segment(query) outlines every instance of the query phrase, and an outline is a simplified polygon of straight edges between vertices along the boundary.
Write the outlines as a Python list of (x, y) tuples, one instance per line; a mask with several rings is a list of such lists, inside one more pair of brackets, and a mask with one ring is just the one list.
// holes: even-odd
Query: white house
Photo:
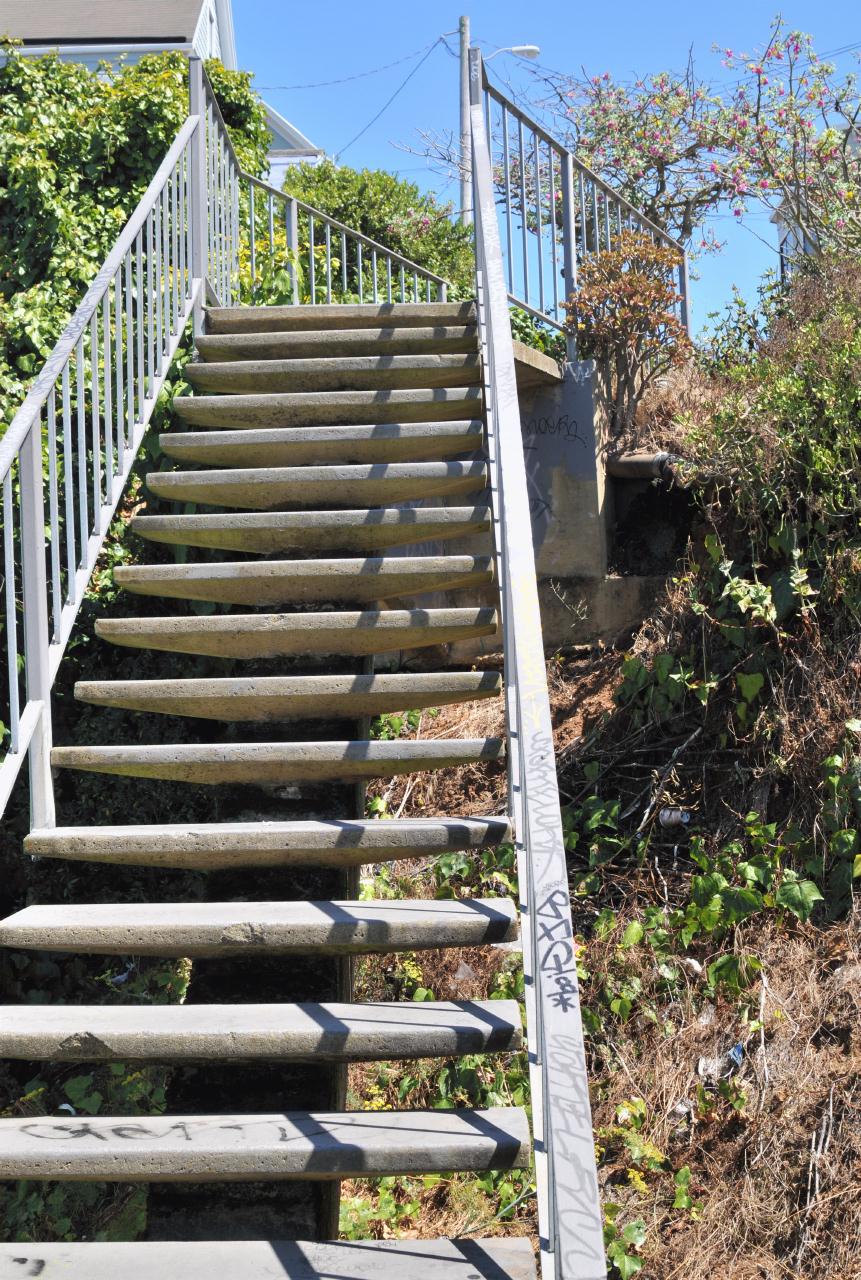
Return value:
[[(34, 56), (55, 51), (64, 59), (96, 67), (101, 61), (136, 60), (145, 53), (171, 51), (208, 58), (219, 58), (227, 69), (238, 69), (231, 0), (0, 0), (0, 35), (22, 40), (23, 52)], [(318, 160), (324, 153), (270, 105), (264, 102), (270, 133), (270, 181), (279, 188), (290, 163)]]

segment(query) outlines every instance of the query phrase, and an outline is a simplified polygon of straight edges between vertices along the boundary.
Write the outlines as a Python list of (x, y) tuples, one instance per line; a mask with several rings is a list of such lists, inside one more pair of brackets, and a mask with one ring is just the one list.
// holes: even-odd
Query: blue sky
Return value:
[[(683, 69), (691, 49), (698, 72), (718, 85), (733, 78), (711, 50), (712, 44), (749, 51), (762, 42), (778, 7), (789, 23), (813, 34), (819, 51), (826, 52), (861, 42), (861, 8), (856, 0), (798, 0), (778, 6), (777, 0), (726, 0), (714, 6), (694, 0), (615, 0), (586, 4), (552, 0), (530, 7), (521, 0), (475, 0), (458, 8), (433, 2), (418, 6), (403, 0), (326, 0), (326, 4), (285, 4), (283, 0), (233, 0), (239, 65), (254, 72), (263, 96), (329, 154), (343, 152), (343, 163), (398, 171), (448, 199), (456, 196), (456, 186), (430, 172), (424, 160), (402, 148), (421, 149), (420, 130), (443, 132), (458, 127), (458, 63), (441, 45), (434, 49), (378, 121), (344, 151), (351, 139), (364, 128), (418, 63), (424, 50), (439, 34), (456, 30), (461, 11), (470, 14), (473, 39), (488, 51), (513, 44), (534, 43), (541, 47), (540, 64), (558, 70), (609, 71), (620, 79), (664, 69)], [(724, 216), (715, 223), (719, 236), (729, 242), (721, 255), (698, 265), (700, 279), (692, 284), (694, 326), (700, 328), (708, 312), (720, 307), (736, 284), (750, 297), (762, 272), (776, 263), (774, 228), (758, 213), (740, 227)], [(493, 68), (515, 87), (526, 88), (530, 80), (526, 65), (502, 53)], [(835, 60), (841, 69), (851, 69), (856, 55), (844, 53)], [(402, 62), (378, 74), (346, 79), (404, 58)], [(312, 84), (321, 81), (344, 81), (315, 88), (280, 87)]]

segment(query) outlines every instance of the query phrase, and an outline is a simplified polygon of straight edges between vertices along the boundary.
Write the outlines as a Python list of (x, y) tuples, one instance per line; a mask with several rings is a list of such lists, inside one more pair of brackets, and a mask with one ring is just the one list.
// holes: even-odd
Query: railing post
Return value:
[(21, 497), (21, 549), (25, 671), (28, 701), (41, 703), (40, 716), (29, 748), (30, 811), (32, 827), (54, 827), (55, 811), (51, 764), (52, 727), (49, 652), (50, 639), (48, 619), (44, 500), (42, 466), (41, 416), (36, 416), (24, 441), (19, 457), (19, 474)]
[[(562, 155), (562, 203), (564, 280), (567, 299), (575, 294), (577, 289), (576, 222), (576, 209), (574, 188), (573, 159), (571, 152), (566, 149)], [(570, 361), (577, 359), (576, 340), (572, 332), (568, 332), (566, 336), (567, 356)]]
[(298, 224), (298, 206), (295, 198), (290, 197), (287, 202), (286, 217), (286, 226), (287, 244), (289, 256), (289, 272), (292, 283), (293, 304), (297, 305), (299, 300), (298, 287), (298, 259), (299, 247)]
[(189, 60), (189, 110), (191, 115), (197, 117), (197, 124), (191, 142), (191, 192), (190, 207), (191, 229), (191, 263), (193, 284), (197, 289), (196, 299), (193, 312), (193, 325), (195, 336), (203, 331), (203, 306), (207, 273), (208, 217), (207, 169), (206, 160), (206, 121), (207, 117), (202, 64), (200, 58), (194, 57)]

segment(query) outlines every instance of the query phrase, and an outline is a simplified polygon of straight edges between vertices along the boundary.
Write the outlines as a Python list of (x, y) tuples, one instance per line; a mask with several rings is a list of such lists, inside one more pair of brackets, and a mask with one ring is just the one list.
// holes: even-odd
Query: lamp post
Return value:
[[(459, 154), (460, 176), (460, 222), (465, 225), (471, 225), (473, 220), (472, 197), (470, 131), (469, 113), (470, 109), (469, 74), (470, 22), (469, 16), (461, 16), (459, 23), (460, 49), (460, 143)], [(510, 53), (521, 58), (536, 59), (540, 53), (540, 47), (530, 44), (499, 48), (485, 58), (485, 62), (502, 53)]]

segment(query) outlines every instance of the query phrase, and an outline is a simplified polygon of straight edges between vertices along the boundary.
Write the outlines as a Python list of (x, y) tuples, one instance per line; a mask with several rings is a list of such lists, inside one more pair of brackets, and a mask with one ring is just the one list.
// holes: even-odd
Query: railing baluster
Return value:
[(94, 533), (100, 532), (101, 524), (101, 508), (102, 504), (101, 493), (102, 474), (101, 461), (101, 435), (99, 381), (99, 361), (100, 347), (98, 321), (98, 310), (94, 310), (90, 324), (90, 351), (92, 466), (93, 528)]
[(505, 220), (507, 243), (507, 263), (508, 289), (510, 293), (514, 292), (511, 196), (509, 134), (508, 112), (503, 105), (502, 114), (503, 159), (505, 181)]
[(164, 353), (162, 302), (163, 279), (161, 200), (156, 202), (155, 215), (155, 260), (154, 264), (155, 286), (156, 334), (156, 369), (158, 377), (162, 376)]
[(388, 304), (392, 302), (392, 261), (391, 256), (386, 255), (386, 296)]
[(125, 284), (126, 353), (126, 387), (127, 415), (125, 427), (127, 446), (132, 447), (135, 420), (133, 336), (134, 332), (132, 306), (132, 271), (131, 248), (126, 253), (124, 274)]
[(597, 183), (592, 181), (592, 203), (593, 227), (594, 253), (600, 253), (600, 230), (599, 215), (598, 192)]
[(362, 304), (364, 300), (363, 271), (363, 266), (362, 243), (358, 239), (356, 242), (357, 250), (358, 293), (359, 295), (359, 303)]
[(526, 166), (523, 121), (518, 119), (519, 164), (522, 237), (524, 299), (528, 304), (531, 300), (530, 293), (528, 239), (528, 229), (526, 183)]
[(145, 276), (143, 262), (143, 228), (135, 239), (135, 255), (137, 290), (136, 306), (135, 310), (137, 323), (136, 334), (138, 403), (142, 421), (143, 415), (143, 407), (146, 396), (145, 341)]
[(400, 269), (400, 299), (401, 303), (406, 301), (405, 267), (402, 262)]
[(332, 266), (331, 243), (331, 225), (326, 221), (325, 228), (326, 271), (326, 296), (327, 304), (332, 304)]
[(268, 223), (269, 251), (270, 268), (274, 268), (275, 253), (274, 250), (274, 211), (273, 198), (270, 192), (267, 201)]
[(76, 601), (76, 588), (75, 584), (77, 560), (75, 523), (73, 439), (70, 368), (68, 358), (62, 368), (63, 461), (64, 483), (65, 532), (67, 573), (67, 598), (73, 605)]
[[(562, 192), (557, 192), (556, 177), (556, 151), (548, 144), (548, 151), (550, 182), (550, 214), (549, 223), (551, 235), (551, 254), (553, 289), (553, 303), (555, 319), (559, 319), (559, 275), (558, 252), (558, 221), (557, 198)], [(561, 154), (560, 156), (560, 181), (561, 179)]]
[(539, 139), (537, 133), (534, 133), (534, 142), (535, 194), (538, 254), (539, 308), (543, 313), (545, 309), (544, 290), (544, 260), (543, 223), (541, 206), (543, 193), (543, 186), (541, 172), (541, 157)]
[(85, 379), (84, 336), (82, 332), (77, 344), (75, 369), (77, 396), (77, 446), (79, 530), (82, 564), (86, 559), (86, 551), (89, 535), (89, 519), (87, 485), (88, 481), (87, 470), (87, 450), (85, 404)]
[(345, 232), (341, 232), (340, 238), (341, 242), (341, 260), (342, 282), (342, 288), (344, 296), (346, 297), (348, 290), (347, 250), (347, 241)]
[(310, 300), (313, 306), (316, 302), (316, 278), (315, 255), (315, 221), (313, 216), (309, 216), (309, 276)]
[(172, 252), (171, 256), (172, 268), (171, 276), (173, 287), (173, 305), (174, 323), (173, 332), (178, 333), (180, 329), (180, 282), (182, 275), (182, 271), (180, 255), (181, 237), (179, 233), (181, 214), (179, 200), (179, 168), (175, 168), (172, 177), (171, 189), (172, 195), (172, 209), (171, 230)]
[(255, 207), (255, 190), (253, 180), (249, 185), (249, 211), (250, 233), (250, 267), (252, 288), (256, 283), (256, 230)]
[(20, 702), (18, 666), (18, 639), (16, 605), (16, 587), (14, 549), (14, 515), (12, 469), (12, 464), (3, 479), (3, 522), (6, 634), (7, 638), (7, 675), (9, 690), (10, 751), (16, 754), (19, 749)]
[(154, 220), (151, 214), (146, 221), (144, 229), (146, 244), (146, 293), (144, 319), (146, 334), (146, 351), (148, 378), (148, 395), (154, 395), (156, 372), (155, 345), (155, 266)]
[(124, 474), (126, 445), (123, 424), (124, 397), (123, 378), (123, 321), (121, 279), (121, 268), (116, 271), (114, 279), (115, 357), (114, 361), (116, 382), (115, 409), (116, 418), (115, 433), (117, 456), (117, 467), (120, 474)]
[(110, 288), (105, 290), (102, 303), (103, 347), (103, 368), (104, 390), (103, 398), (104, 414), (105, 490), (105, 501), (111, 504), (113, 496), (114, 474), (113, 421), (112, 388), (112, 349), (110, 315)]
[(58, 478), (58, 459), (56, 421), (56, 384), (51, 390), (47, 402), (48, 447), (49, 513), (51, 577), (52, 611), (52, 636), (55, 641), (59, 638), (62, 607), (62, 594)]

